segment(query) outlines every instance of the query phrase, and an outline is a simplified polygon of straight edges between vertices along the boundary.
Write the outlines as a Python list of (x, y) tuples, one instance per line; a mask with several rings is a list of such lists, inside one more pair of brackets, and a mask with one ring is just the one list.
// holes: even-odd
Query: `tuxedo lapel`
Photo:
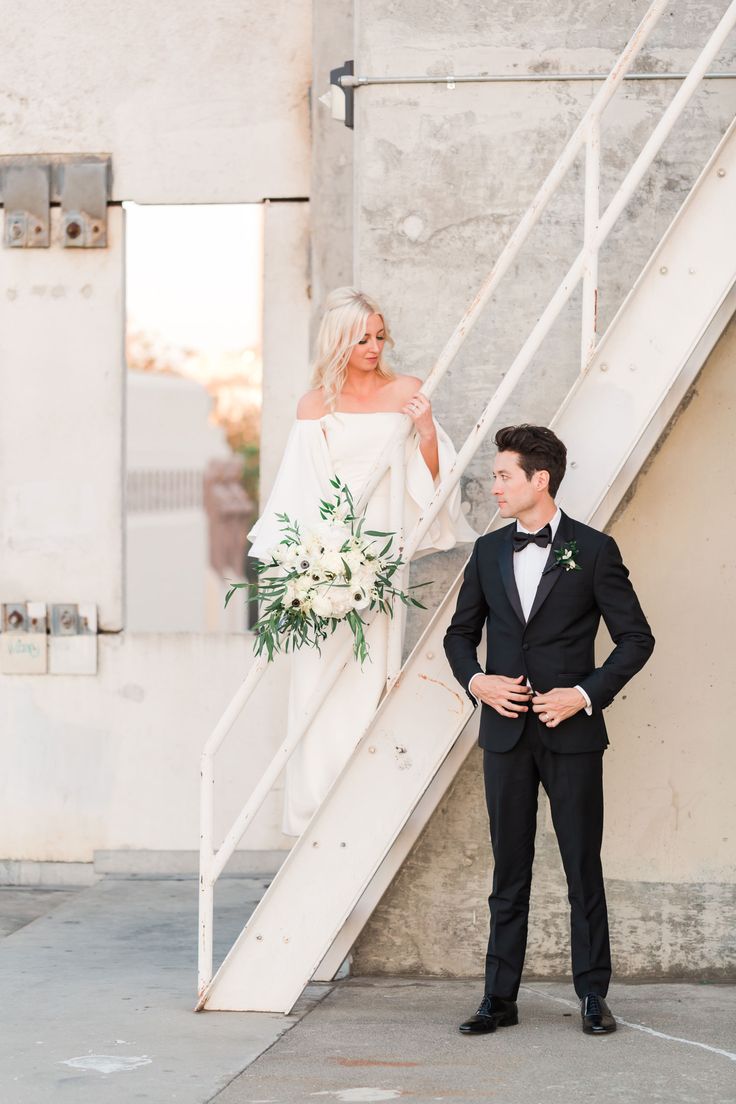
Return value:
[(502, 544), (500, 555), (500, 569), (505, 590), (510, 603), (522, 624), (526, 624), (519, 594), (515, 579), (513, 564), (513, 535), (516, 530), (516, 524), (508, 527), (507, 538)]
[(528, 620), (530, 622), (544, 603), (558, 581), (564, 569), (558, 566), (554, 555), (555, 550), (559, 549), (567, 542), (572, 539), (574, 531), (571, 519), (563, 511), (554, 539), (551, 543), (547, 560), (537, 589)]

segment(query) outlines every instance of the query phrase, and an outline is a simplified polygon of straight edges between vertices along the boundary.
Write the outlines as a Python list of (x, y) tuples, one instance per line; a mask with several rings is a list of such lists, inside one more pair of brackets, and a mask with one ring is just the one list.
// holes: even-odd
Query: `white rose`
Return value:
[(339, 590), (332, 590), (331, 594), (333, 606), (333, 616), (338, 619), (343, 619), (352, 608), (349, 590), (340, 588)]
[(363, 567), (364, 563), (362, 555), (357, 551), (353, 550), (346, 553), (344, 557), (352, 574), (358, 573)]
[(342, 574), (344, 570), (343, 563), (343, 556), (337, 551), (331, 550), (325, 552), (320, 559), (320, 567), (324, 572), (328, 572), (336, 576)]
[(283, 550), (281, 563), (288, 569), (294, 567), (296, 560), (295, 546), (293, 545), (287, 547), (282, 545)]
[(352, 532), (350, 528), (344, 524), (324, 521), (320, 523), (315, 527), (314, 532), (315, 536), (321, 541), (321, 546), (327, 551), (337, 551), (348, 541), (352, 540)]
[(314, 613), (321, 617), (327, 618), (333, 616), (333, 602), (329, 594), (322, 592), (316, 592), (312, 598), (312, 609)]
[(311, 579), (307, 576), (300, 576), (292, 581), (291, 585), (293, 588), (295, 593), (300, 599), (304, 599), (309, 592), (312, 585)]

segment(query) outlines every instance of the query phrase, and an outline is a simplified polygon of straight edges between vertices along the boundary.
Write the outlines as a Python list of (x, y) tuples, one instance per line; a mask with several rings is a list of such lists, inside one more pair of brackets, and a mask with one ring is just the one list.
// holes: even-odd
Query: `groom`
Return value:
[[(484, 778), (494, 860), (484, 998), (476, 1014), (459, 1027), (464, 1034), (485, 1034), (519, 1022), (516, 1000), (525, 954), (539, 782), (546, 790), (566, 876), (571, 910), (572, 972), (585, 1034), (608, 1034), (617, 1026), (605, 1000), (611, 972), (607, 913), (600, 857), (603, 820), (602, 757), (608, 743), (602, 711), (650, 657), (655, 642), (613, 538), (568, 517), (554, 503), (566, 466), (566, 447), (549, 428), (521, 424), (498, 431), (493, 491), (501, 516), (516, 522), (479, 538), (475, 545), (443, 645), (455, 676), (474, 701), (482, 703), (479, 745), (484, 749)], [(601, 615), (616, 646), (601, 667), (595, 667), (594, 643)], [(476, 659), (484, 625), (487, 629), (487, 661), (484, 669)]]

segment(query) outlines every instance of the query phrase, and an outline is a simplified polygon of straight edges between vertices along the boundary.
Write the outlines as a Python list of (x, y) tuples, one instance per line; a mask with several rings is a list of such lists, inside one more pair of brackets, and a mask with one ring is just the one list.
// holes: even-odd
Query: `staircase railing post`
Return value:
[(200, 830), (199, 908), (198, 929), (198, 991), (201, 996), (212, 978), (213, 962), (214, 883), (211, 874), (211, 868), (214, 855), (213, 839), (214, 823), (214, 765), (212, 755), (202, 755), (201, 767)]
[[(404, 539), (405, 449), (405, 441), (401, 440), (394, 445), (391, 461), (390, 472), (390, 528), (395, 534), (392, 552), (403, 555), (404, 547)], [(402, 656), (404, 613), (403, 603), (396, 602), (388, 626), (388, 636), (386, 682), (387, 689), (396, 681), (402, 665)], [(403, 589), (407, 576), (407, 568), (401, 568), (394, 576), (393, 583), (399, 589)]]
[(581, 371), (584, 371), (596, 348), (598, 301), (598, 269), (599, 247), (595, 242), (600, 210), (600, 117), (592, 119), (586, 144), (584, 226), (584, 247), (581, 334)]

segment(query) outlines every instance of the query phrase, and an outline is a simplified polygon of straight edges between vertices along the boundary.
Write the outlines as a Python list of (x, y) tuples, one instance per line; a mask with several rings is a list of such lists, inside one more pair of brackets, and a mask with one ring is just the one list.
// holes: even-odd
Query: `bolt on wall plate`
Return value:
[(2, 627), (4, 632), (25, 632), (28, 628), (28, 615), (27, 608), (25, 603), (7, 603), (2, 606)]
[(51, 622), (50, 631), (52, 636), (69, 636), (78, 634), (78, 608), (76, 604), (52, 604), (50, 608), (51, 610)]
[(0, 673), (10, 675), (43, 674), (47, 672), (48, 660), (47, 639), (45, 629), (45, 606), (41, 603), (7, 603), (2, 606), (2, 626), (3, 630), (0, 634)]
[(45, 248), (49, 247), (50, 207), (50, 166), (41, 164), (8, 166), (3, 175), (2, 186), (3, 201), (5, 209), (4, 244), (7, 248)]
[(61, 241), (64, 248), (104, 248), (107, 244), (107, 202), (109, 187), (109, 162), (91, 161), (59, 165), (61, 189)]

